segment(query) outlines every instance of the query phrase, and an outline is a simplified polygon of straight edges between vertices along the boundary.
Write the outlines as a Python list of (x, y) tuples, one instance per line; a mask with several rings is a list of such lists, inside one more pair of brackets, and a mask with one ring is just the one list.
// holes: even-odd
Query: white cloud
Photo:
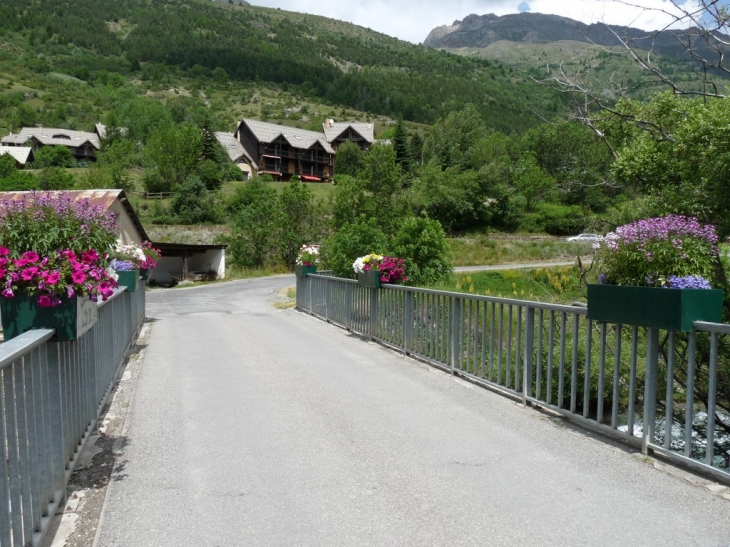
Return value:
[[(434, 27), (448, 25), (473, 13), (481, 15), (491, 13), (502, 15), (524, 11), (527, 5), (531, 13), (548, 13), (576, 19), (586, 23), (604, 22), (610, 24), (632, 26), (649, 30), (661, 29), (672, 23), (672, 18), (660, 10), (674, 11), (669, 0), (636, 0), (634, 4), (640, 4), (642, 8), (632, 7), (615, 0), (453, 0), (446, 2), (438, 0), (251, 0), (251, 4), (325, 16), (346, 21), (415, 43), (421, 43)], [(689, 0), (687, 5), (696, 1)]]

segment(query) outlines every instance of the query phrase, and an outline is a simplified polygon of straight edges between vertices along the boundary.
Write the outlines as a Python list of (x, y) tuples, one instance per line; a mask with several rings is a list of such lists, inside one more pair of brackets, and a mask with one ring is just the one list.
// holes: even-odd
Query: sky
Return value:
[[(491, 13), (502, 15), (527, 11), (532, 12), (558, 15), (578, 20), (588, 24), (602, 22), (639, 28), (646, 30), (659, 30), (671, 22), (671, 17), (660, 10), (672, 10), (672, 4), (666, 0), (632, 0), (633, 4), (641, 6), (646, 9), (635, 8), (616, 0), (250, 0), (250, 4), (319, 15), (350, 22), (414, 43), (421, 43), (434, 27), (448, 25), (473, 13), (480, 15)], [(697, 0), (686, 0), (688, 6)]]

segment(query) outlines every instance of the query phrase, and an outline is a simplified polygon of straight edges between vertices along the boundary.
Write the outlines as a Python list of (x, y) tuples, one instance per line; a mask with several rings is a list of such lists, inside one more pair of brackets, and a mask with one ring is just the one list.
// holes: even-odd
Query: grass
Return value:
[(576, 266), (562, 266), (564, 267), (475, 272), (452, 275), (448, 281), (428, 287), (432, 289), (488, 296), (545, 302), (567, 304), (584, 300), (582, 290), (579, 283), (580, 273)]
[(590, 255), (592, 250), (589, 244), (568, 242), (555, 239), (541, 241), (513, 239), (504, 240), (496, 239), (483, 235), (477, 235), (470, 237), (449, 238), (448, 242), (454, 255), (454, 266), (490, 265), (557, 260), (571, 260), (578, 256)]

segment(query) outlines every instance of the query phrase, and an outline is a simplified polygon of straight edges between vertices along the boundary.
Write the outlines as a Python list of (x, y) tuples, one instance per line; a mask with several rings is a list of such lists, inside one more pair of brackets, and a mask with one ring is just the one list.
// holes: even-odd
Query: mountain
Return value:
[[(353, 108), (363, 112), (428, 124), (469, 102), (475, 104), (490, 127), (507, 132), (524, 130), (562, 113), (564, 99), (545, 86), (534, 83), (525, 72), (511, 70), (486, 59), (466, 58), (402, 41), (355, 25), (322, 17), (217, 0), (118, 0), (111, 1), (81, 0), (1, 0), (0, 5), (0, 83), (13, 84), (13, 90), (26, 94), (5, 100), (0, 86), (0, 117), (19, 118), (17, 100), (28, 102), (25, 119), (36, 113), (34, 123), (47, 123), (37, 115), (46, 112), (54, 97), (28, 79), (54, 79), (71, 77), (91, 85), (100, 81), (123, 81), (138, 87), (147, 82), (166, 89), (183, 86), (204, 89), (212, 83), (229, 85), (232, 91), (258, 82), (338, 107)], [(88, 109), (67, 106), (58, 106), (66, 112)], [(39, 91), (34, 97), (24, 87)]]
[[(631, 27), (601, 24), (587, 24), (561, 16), (525, 12), (500, 16), (494, 14), (480, 15), (473, 14), (460, 21), (456, 21), (451, 25), (438, 27), (430, 32), (424, 42), (425, 46), (440, 49), (448, 49), (469, 47), (483, 48), (501, 40), (526, 43), (547, 43), (568, 40), (597, 44), (603, 46), (622, 46), (617, 36), (637, 49), (649, 50), (653, 48), (654, 53), (667, 57), (686, 58), (686, 52), (676, 35), (676, 31), (649, 32)], [(710, 49), (706, 46), (699, 45), (699, 53), (709, 54)], [(697, 33), (697, 29), (690, 29), (690, 33)]]

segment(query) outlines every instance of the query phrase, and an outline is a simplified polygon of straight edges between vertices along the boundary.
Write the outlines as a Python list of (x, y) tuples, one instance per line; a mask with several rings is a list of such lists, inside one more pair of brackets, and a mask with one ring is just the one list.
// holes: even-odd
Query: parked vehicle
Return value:
[(600, 236), (596, 234), (590, 233), (582, 233), (578, 235), (570, 237), (565, 240), (568, 242), (594, 242), (599, 240)]

